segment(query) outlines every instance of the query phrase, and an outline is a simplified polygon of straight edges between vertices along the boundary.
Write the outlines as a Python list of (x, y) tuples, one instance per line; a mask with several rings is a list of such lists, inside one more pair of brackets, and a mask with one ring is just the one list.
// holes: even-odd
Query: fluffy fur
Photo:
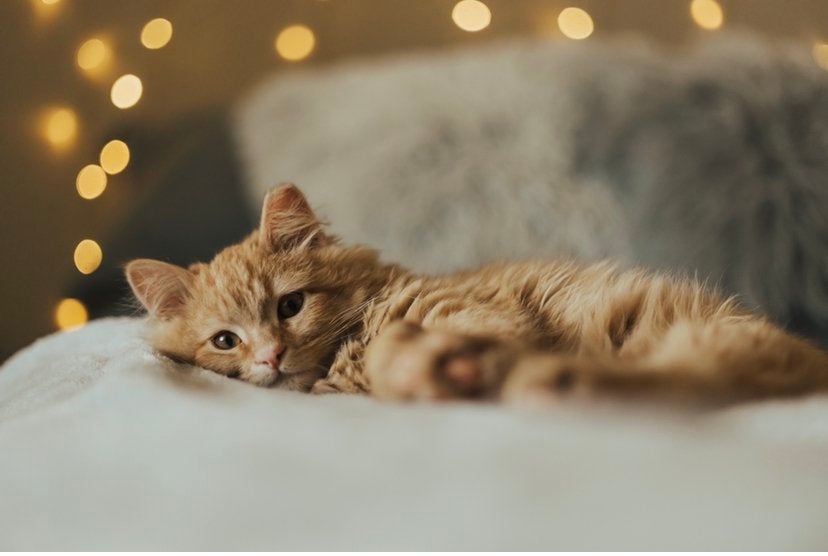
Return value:
[[(478, 270), (438, 277), (422, 276), (380, 261), (375, 250), (344, 245), (326, 232), (298, 188), (288, 184), (273, 191), (265, 198), (260, 227), (240, 244), (223, 250), (210, 264), (196, 264), (187, 270), (156, 261), (138, 260), (126, 266), (128, 282), (153, 319), (153, 343), (163, 354), (257, 384), (316, 392), (368, 392), (389, 399), (477, 398), (519, 400), (607, 394), (716, 403), (774, 396), (797, 395), (828, 388), (828, 355), (694, 283), (636, 271), (620, 272), (606, 262), (584, 267), (566, 262), (497, 263)], [(283, 315), (278, 308), (282, 300), (299, 292), (305, 301), (298, 313)], [(226, 330), (238, 336), (240, 343), (229, 348), (216, 345), (215, 338)], [(279, 356), (265, 366), (257, 354), (264, 350)]]

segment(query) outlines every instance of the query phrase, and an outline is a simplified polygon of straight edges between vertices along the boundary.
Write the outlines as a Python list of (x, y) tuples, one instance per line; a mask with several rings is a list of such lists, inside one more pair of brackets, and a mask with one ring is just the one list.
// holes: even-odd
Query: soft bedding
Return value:
[(480, 404), (392, 405), (361, 397), (303, 395), (259, 388), (158, 358), (142, 340), (142, 319), (109, 319), (43, 339), (0, 366), (0, 549), (131, 550), (448, 549), (827, 549), (828, 537), (828, 397), (749, 405), (705, 416), (624, 407), (565, 405), (538, 412)]

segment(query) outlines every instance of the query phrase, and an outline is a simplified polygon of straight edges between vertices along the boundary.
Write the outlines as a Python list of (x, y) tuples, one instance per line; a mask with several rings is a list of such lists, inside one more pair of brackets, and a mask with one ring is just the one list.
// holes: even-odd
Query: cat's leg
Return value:
[(558, 399), (569, 392), (616, 399), (631, 399), (658, 402), (720, 405), (742, 401), (795, 396), (818, 392), (828, 392), (828, 354), (758, 318), (725, 317), (706, 321), (680, 321), (671, 325), (655, 341), (648, 339), (642, 348), (630, 345), (632, 356), (600, 355), (573, 357), (545, 355), (516, 362), (504, 381), (500, 397), (515, 402)]
[(571, 354), (539, 351), (508, 342), (424, 328), (418, 325), (401, 321), (391, 324), (373, 341), (366, 354), (366, 370), (372, 395), (388, 399), (426, 400), (459, 398), (478, 399), (497, 399), (520, 404), (556, 403), (571, 399), (607, 399), (714, 406), (747, 400), (801, 395), (821, 391), (828, 392), (828, 354), (809, 344), (759, 319), (725, 318), (709, 321), (680, 321), (670, 326), (656, 338), (647, 338), (644, 346), (628, 345), (628, 356), (611, 353)]
[(363, 371), (363, 363), (364, 346), (360, 341), (351, 340), (344, 343), (337, 352), (327, 375), (312, 385), (311, 393), (316, 394), (348, 393), (353, 394), (363, 394), (368, 392), (368, 382)]
[(597, 360), (580, 358), (560, 352), (536, 350), (517, 340), (512, 341), (429, 328), (407, 321), (395, 321), (387, 326), (371, 343), (367, 349), (365, 371), (369, 381), (371, 394), (378, 398), (396, 400), (436, 400), (459, 399), (496, 400), (506, 396), (509, 401), (525, 403), (555, 399), (582, 397), (591, 393), (592, 377), (597, 369), (606, 370), (608, 366), (595, 364)]

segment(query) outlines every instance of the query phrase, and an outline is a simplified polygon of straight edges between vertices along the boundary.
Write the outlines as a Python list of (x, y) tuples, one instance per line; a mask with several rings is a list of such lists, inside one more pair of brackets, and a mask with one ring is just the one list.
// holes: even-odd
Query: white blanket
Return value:
[(140, 338), (142, 320), (114, 319), (95, 322), (78, 331), (46, 337), (0, 367), (0, 549), (243, 550), (276, 549), (828, 549), (828, 398), (760, 404), (703, 417), (579, 406), (532, 412), (480, 404), (387, 405), (362, 397), (318, 397), (262, 389), (157, 358)]

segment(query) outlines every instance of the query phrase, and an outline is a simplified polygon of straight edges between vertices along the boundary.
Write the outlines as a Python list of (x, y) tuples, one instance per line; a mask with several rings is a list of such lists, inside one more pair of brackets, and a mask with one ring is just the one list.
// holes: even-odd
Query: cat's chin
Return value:
[(262, 365), (256, 365), (249, 368), (243, 380), (257, 386), (269, 388), (308, 392), (314, 383), (325, 374), (311, 370), (312, 371), (301, 371), (285, 372)]
[(280, 380), (284, 375), (278, 370), (265, 365), (254, 365), (249, 368), (246, 378), (245, 379), (249, 382), (255, 385), (265, 387), (273, 387), (277, 385)]

